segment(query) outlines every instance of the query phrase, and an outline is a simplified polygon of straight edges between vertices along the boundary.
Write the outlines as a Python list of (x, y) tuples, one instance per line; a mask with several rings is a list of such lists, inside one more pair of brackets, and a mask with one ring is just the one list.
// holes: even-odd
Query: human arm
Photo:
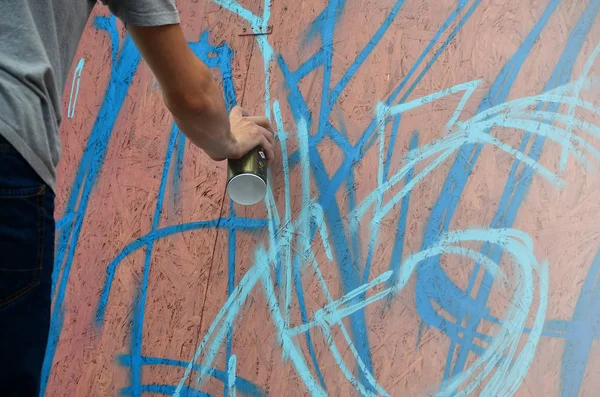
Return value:
[[(111, 9), (128, 17), (123, 17), (130, 35), (160, 84), (166, 106), (171, 112), (181, 131), (196, 145), (201, 148), (214, 160), (240, 157), (257, 146), (261, 146), (265, 151), (269, 159), (273, 159), (273, 130), (267, 118), (258, 116), (248, 117), (240, 108), (236, 108), (228, 115), (221, 91), (213, 79), (212, 73), (206, 65), (198, 59), (188, 46), (180, 26), (177, 21), (164, 16), (172, 14), (153, 11), (154, 19), (139, 17), (139, 12), (132, 13), (127, 7), (127, 2), (113, 0)], [(152, 1), (148, 2), (166, 9), (172, 3), (168, 0)], [(138, 6), (146, 1), (132, 3)]]

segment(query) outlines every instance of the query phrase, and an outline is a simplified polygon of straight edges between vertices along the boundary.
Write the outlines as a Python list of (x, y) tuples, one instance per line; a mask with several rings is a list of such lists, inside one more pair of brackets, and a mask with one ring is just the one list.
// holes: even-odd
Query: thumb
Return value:
[(240, 106), (236, 106), (234, 107), (233, 107), (230, 113), (230, 116), (234, 118), (242, 118), (244, 115), (244, 111)]

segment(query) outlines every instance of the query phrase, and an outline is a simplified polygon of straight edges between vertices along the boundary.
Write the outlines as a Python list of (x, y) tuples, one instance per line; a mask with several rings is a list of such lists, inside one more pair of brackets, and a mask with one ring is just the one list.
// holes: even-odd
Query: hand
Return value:
[(228, 152), (216, 157), (211, 156), (214, 160), (228, 158), (237, 159), (242, 157), (250, 151), (259, 146), (263, 149), (269, 162), (274, 159), (274, 132), (269, 120), (265, 117), (261, 116), (249, 116), (240, 106), (235, 106), (229, 115), (231, 132), (233, 136), (233, 144), (228, 148)]
[(148, 27), (129, 25), (128, 30), (134, 41), (160, 83), (165, 104), (172, 114), (179, 128), (193, 144), (201, 148), (214, 160), (224, 160), (228, 158), (240, 158), (258, 146), (262, 147), (269, 161), (273, 159), (273, 130), (267, 118), (263, 117), (246, 115), (242, 109), (236, 106), (228, 115), (221, 90), (215, 82), (209, 68), (190, 50), (180, 26), (176, 24), (170, 25)]

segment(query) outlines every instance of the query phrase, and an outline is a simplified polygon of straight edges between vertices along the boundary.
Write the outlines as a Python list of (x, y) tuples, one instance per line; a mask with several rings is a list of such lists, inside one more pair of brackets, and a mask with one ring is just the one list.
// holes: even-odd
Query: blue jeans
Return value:
[(17, 396), (22, 397), (37, 396), (39, 392), (42, 365), (47, 344), (50, 321), (51, 299), (51, 283), (54, 255), (54, 194), (29, 165), (6, 140), (0, 136), (0, 396), (7, 397)]

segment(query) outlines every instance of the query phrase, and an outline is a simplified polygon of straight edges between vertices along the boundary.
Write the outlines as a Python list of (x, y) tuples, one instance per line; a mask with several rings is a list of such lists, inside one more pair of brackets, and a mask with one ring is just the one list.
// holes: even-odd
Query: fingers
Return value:
[(275, 156), (272, 144), (269, 142), (265, 135), (263, 135), (259, 144), (265, 153), (267, 158), (267, 161), (270, 162), (274, 160)]
[(261, 131), (265, 136), (270, 144), (273, 146), (275, 143), (274, 135), (273, 131), (267, 128), (260, 126), (261, 127)]
[(274, 138), (273, 133), (269, 130), (265, 128), (261, 128), (261, 130), (263, 138), (263, 142), (261, 142), (261, 145), (265, 151), (267, 155), (267, 159), (270, 161), (274, 159), (275, 158), (274, 151)]
[(236, 106), (234, 107), (233, 107), (230, 113), (230, 117), (235, 118), (240, 118), (244, 117), (244, 111), (240, 106)]
[(274, 130), (271, 124), (269, 119), (263, 116), (247, 116), (249, 117), (245, 117), (245, 119), (254, 123), (268, 130), (274, 134)]
[(248, 116), (244, 109), (236, 105), (230, 112), (230, 117), (232, 124), (232, 132), (237, 136), (238, 142), (237, 146), (229, 156), (234, 156), (230, 158), (239, 158), (258, 146), (262, 147), (266, 155), (269, 162), (275, 158), (274, 149), (275, 141), (274, 130), (268, 118), (261, 116)]

